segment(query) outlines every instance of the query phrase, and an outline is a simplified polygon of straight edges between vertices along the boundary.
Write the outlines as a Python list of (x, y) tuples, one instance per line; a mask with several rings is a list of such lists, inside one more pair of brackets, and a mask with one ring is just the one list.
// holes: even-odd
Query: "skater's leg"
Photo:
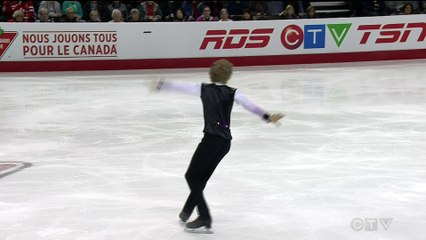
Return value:
[[(190, 202), (187, 207), (193, 207), (192, 211), (196, 204), (199, 214), (203, 219), (210, 219), (210, 215), (208, 207), (203, 195), (203, 190), (205, 185), (203, 184), (203, 180), (202, 176), (195, 175), (191, 175), (191, 172), (185, 175), (189, 186), (191, 190), (191, 193), (188, 199)], [(187, 210), (192, 210), (190, 209), (184, 209)]]
[(196, 206), (198, 207), (198, 211), (201, 219), (207, 220), (211, 219), (208, 207), (203, 195), (203, 191), (209, 179), (220, 162), (229, 151), (230, 147), (230, 141), (214, 136), (210, 136), (203, 138), (203, 141), (198, 146), (194, 154), (187, 172), (186, 171), (185, 177), (191, 190), (182, 212), (190, 215)]
[[(202, 175), (203, 176), (201, 186), (202, 190), (200, 191), (203, 191), (207, 184), (208, 181), (212, 175), (216, 168), (220, 162), (229, 151), (230, 149), (230, 141), (228, 142), (223, 142), (223, 140), (222, 140), (215, 145), (219, 147), (218, 151), (214, 156), (212, 160)], [(207, 206), (207, 204), (204, 198), (203, 192), (202, 193), (201, 200), (200, 204), (205, 204), (205, 207), (200, 207), (200, 205), (198, 205), (198, 209), (200, 218), (203, 220), (207, 219), (211, 219), (209, 210)]]
[(185, 177), (191, 190), (191, 194), (190, 194), (184, 207), (184, 211), (191, 212), (197, 205), (200, 216), (204, 218), (210, 218), (210, 216), (206, 201), (205, 200), (202, 193), (205, 187), (206, 183), (206, 179), (205, 174), (209, 174), (209, 166), (214, 165), (216, 159), (215, 157), (220, 153), (221, 149), (221, 140), (216, 137), (209, 136), (205, 136), (202, 141), (198, 146), (192, 158), (191, 162), (185, 175)]
[(192, 192), (191, 192), (188, 197), (182, 210), (182, 212), (184, 212), (190, 214), (191, 214), (196, 206), (196, 203)]
[(203, 181), (204, 189), (207, 183), (210, 178), (221, 161), (229, 151), (230, 149), (231, 144), (230, 141), (226, 141), (221, 143), (221, 146), (219, 150), (215, 156), (214, 156), (213, 160), (206, 170), (206, 172), (202, 175), (204, 176)]

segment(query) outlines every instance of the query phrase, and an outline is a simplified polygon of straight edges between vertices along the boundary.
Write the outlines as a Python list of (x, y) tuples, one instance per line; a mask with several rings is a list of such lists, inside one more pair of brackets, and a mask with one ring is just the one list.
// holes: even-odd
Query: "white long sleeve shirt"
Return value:
[[(201, 83), (187, 83), (179, 82), (165, 81), (161, 81), (157, 87), (158, 90), (167, 90), (183, 92), (188, 94), (197, 96), (201, 96)], [(265, 115), (268, 113), (262, 109), (252, 102), (244, 95), (237, 89), (234, 97), (234, 101), (250, 112), (264, 119)]]

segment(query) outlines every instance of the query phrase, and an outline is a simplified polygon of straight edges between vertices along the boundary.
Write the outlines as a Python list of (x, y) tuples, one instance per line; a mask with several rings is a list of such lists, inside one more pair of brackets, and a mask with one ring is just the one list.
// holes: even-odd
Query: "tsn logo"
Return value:
[[(259, 28), (251, 31), (251, 33), (249, 29), (233, 29), (228, 32), (227, 30), (208, 30), (204, 39), (199, 49), (204, 51), (210, 43), (213, 43), (214, 45), (213, 49), (225, 49), (256, 48), (262, 48), (268, 45), (270, 40), (270, 36), (274, 30), (273, 28)], [(234, 37), (240, 39), (234, 43)]]
[(376, 38), (375, 43), (377, 44), (390, 43), (394, 43), (398, 42), (403, 43), (407, 41), (410, 35), (412, 30), (418, 28), (422, 29), (421, 33), (416, 42), (421, 42), (425, 41), (426, 33), (426, 22), (418, 22), (416, 23), (410, 23), (406, 24), (404, 23), (390, 24), (380, 25), (382, 24), (366, 25), (360, 25), (357, 30), (360, 31), (364, 31), (363, 36), (359, 44), (366, 44), (370, 38), (371, 33), (374, 31), (380, 31), (379, 34), (380, 36)]

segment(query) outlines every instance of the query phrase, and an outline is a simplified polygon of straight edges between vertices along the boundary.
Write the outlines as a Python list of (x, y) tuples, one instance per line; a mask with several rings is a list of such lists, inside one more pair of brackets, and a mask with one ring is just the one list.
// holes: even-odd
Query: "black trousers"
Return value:
[(200, 218), (206, 220), (211, 218), (209, 209), (203, 195), (203, 191), (208, 181), (216, 168), (225, 155), (230, 151), (231, 141), (214, 135), (205, 134), (204, 137), (194, 153), (188, 169), (185, 175), (188, 184), (191, 191), (185, 204), (182, 211), (191, 214), (197, 205)]

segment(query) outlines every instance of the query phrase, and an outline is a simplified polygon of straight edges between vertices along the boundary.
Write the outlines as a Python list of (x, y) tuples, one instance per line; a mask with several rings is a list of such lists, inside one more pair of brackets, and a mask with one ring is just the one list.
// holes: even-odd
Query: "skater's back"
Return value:
[(202, 84), (201, 91), (201, 97), (203, 105), (204, 121), (204, 133), (220, 136), (221, 137), (230, 140), (232, 139), (230, 128), (231, 115), (236, 89), (230, 87), (225, 85), (217, 84), (213, 83), (211, 84)]

